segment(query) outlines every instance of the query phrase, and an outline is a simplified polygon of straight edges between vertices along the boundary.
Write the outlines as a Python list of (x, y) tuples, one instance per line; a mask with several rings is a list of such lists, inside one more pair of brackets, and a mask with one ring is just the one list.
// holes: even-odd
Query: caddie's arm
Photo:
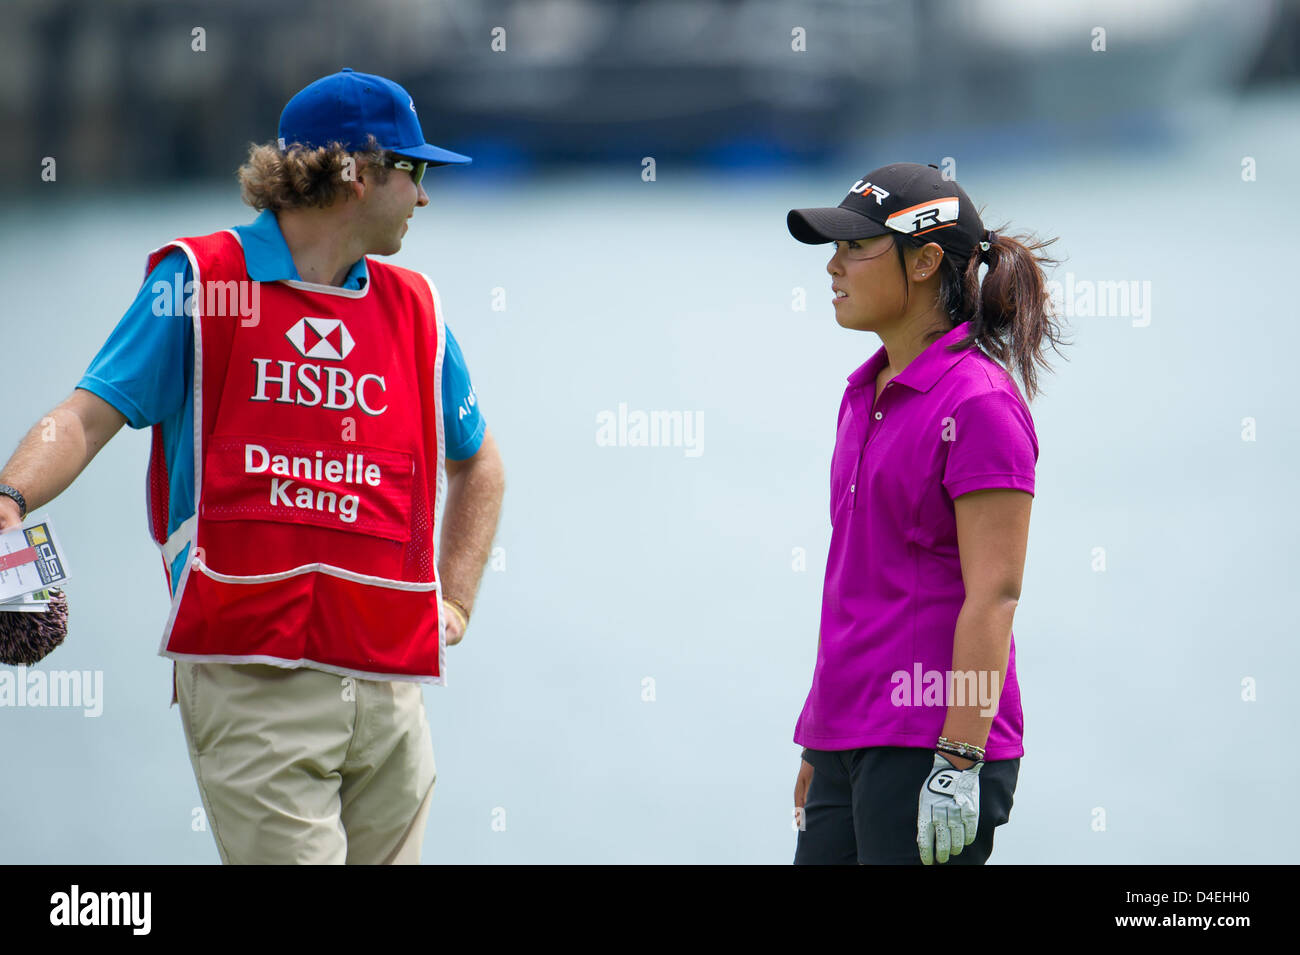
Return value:
[[(0, 484), (12, 485), (24, 496), (28, 514), (50, 502), (71, 485), (98, 452), (126, 423), (126, 418), (110, 404), (91, 392), (77, 387), (74, 392), (33, 426), (0, 472)], [(0, 532), (21, 525), (18, 504), (8, 495), (0, 495)]]
[[(438, 570), (444, 599), (452, 598), (471, 612), (483, 571), (489, 556), (496, 529), (505, 487), (504, 466), (491, 430), (485, 427), (483, 440), (477, 452), (471, 457), (460, 461), (446, 460), (447, 498), (443, 514)], [(448, 631), (448, 646), (460, 641), (461, 631), (457, 627)]]

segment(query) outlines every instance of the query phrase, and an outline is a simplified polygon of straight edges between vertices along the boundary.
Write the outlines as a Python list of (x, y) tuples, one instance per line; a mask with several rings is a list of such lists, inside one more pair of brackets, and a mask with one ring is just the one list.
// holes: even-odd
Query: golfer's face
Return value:
[(893, 247), (894, 239), (886, 235), (867, 239), (838, 241), (826, 269), (832, 278), (833, 298), (836, 320), (843, 327), (861, 330), (872, 330), (893, 319), (903, 306), (903, 279)]

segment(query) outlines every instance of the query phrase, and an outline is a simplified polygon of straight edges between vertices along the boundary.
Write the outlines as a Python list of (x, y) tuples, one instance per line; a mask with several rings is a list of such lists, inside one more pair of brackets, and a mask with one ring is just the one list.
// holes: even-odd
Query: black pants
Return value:
[[(806, 797), (803, 825), (798, 835), (794, 864), (921, 864), (916, 838), (919, 793), (933, 765), (934, 750), (909, 747), (871, 747), (842, 751), (804, 750), (803, 757), (815, 770)], [(987, 761), (979, 773), (979, 816), (976, 840), (958, 855), (952, 855), (946, 865), (984, 865), (992, 851), (995, 827), (1009, 820), (1020, 759)]]

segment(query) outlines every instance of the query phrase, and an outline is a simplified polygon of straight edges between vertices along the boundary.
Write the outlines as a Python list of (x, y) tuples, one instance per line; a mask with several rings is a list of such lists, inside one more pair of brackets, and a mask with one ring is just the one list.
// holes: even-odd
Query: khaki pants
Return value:
[(177, 698), (192, 765), (209, 824), (224, 864), (418, 864), (436, 772), (420, 683), (349, 678), (307, 668), (290, 669), (258, 664), (194, 663), (178, 661), (175, 668)]

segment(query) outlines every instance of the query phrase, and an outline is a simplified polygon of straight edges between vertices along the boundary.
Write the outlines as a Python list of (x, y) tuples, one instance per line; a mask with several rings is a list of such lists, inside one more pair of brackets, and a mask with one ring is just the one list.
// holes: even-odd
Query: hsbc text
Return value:
[[(256, 386), (250, 400), (300, 405), (310, 407), (319, 406), (331, 410), (349, 410), (355, 403), (366, 415), (377, 416), (383, 414), (388, 407), (386, 403), (377, 408), (371, 403), (387, 390), (383, 376), (366, 373), (354, 381), (352, 374), (346, 368), (303, 363), (296, 364), (292, 361), (282, 360), (274, 362), (279, 366), (277, 374), (267, 371), (272, 359), (253, 358), (256, 369)], [(268, 385), (278, 386), (278, 397), (270, 397), (267, 393)], [(322, 371), (325, 379), (322, 383)]]

